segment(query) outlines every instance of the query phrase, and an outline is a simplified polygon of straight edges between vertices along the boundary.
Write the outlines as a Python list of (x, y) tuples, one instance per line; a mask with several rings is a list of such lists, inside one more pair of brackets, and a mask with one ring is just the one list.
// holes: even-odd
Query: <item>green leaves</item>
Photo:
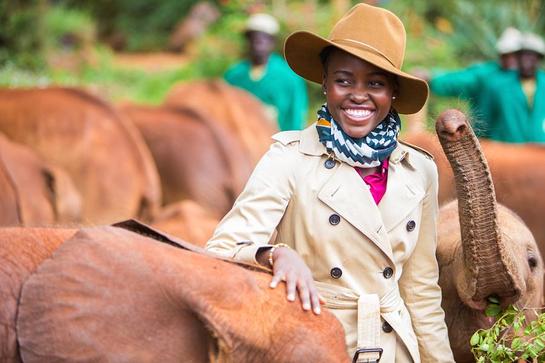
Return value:
[(498, 316), (501, 312), (502, 311), (500, 306), (496, 304), (489, 304), (486, 309), (485, 311), (485, 315), (489, 317), (494, 317)]
[[(492, 297), (487, 300), (490, 302), (485, 311), (485, 315), (489, 317), (497, 317), (495, 322), (489, 329), (480, 329), (473, 334), (470, 339), (471, 350), (477, 363), (492, 363), (507, 362), (530, 359), (541, 361), (545, 361), (545, 314), (537, 314), (536, 309), (519, 309), (513, 306), (508, 307), (502, 311), (497, 298)], [(527, 323), (526, 321), (526, 315), (533, 315), (537, 318)]]
[(475, 332), (472, 336), (470, 340), (470, 344), (471, 346), (475, 346), (479, 345), (480, 339), (479, 333), (477, 332)]

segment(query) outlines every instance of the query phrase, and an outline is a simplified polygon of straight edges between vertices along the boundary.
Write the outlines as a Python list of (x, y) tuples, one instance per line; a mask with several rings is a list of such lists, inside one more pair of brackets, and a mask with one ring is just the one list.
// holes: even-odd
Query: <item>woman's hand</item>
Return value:
[[(273, 277), (270, 284), (271, 289), (276, 287), (280, 281), (285, 281), (287, 288), (287, 300), (295, 301), (297, 291), (302, 304), (303, 309), (307, 311), (312, 309), (315, 314), (320, 314), (321, 309), (320, 305), (323, 301), (318, 292), (313, 280), (311, 272), (303, 260), (296, 251), (285, 247), (274, 248), (272, 259), (273, 259)], [(267, 261), (269, 252), (268, 250), (262, 254), (267, 256)]]

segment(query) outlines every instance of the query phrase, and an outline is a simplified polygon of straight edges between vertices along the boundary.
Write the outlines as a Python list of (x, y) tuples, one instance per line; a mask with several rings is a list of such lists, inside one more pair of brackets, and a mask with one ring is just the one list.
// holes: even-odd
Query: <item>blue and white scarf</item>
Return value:
[(328, 152), (333, 152), (336, 158), (347, 163), (353, 167), (370, 168), (378, 166), (390, 155), (397, 145), (397, 138), (400, 130), (401, 122), (397, 112), (391, 110), (385, 119), (373, 130), (366, 136), (358, 139), (351, 137), (344, 132), (339, 124), (334, 120), (329, 111), (325, 103), (318, 112), (318, 118), (316, 126), (320, 142), (327, 148)]

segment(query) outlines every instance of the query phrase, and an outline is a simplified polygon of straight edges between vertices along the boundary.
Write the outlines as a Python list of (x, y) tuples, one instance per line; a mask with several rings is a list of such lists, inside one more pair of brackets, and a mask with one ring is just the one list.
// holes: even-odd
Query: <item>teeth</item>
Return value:
[(345, 111), (349, 116), (353, 117), (360, 118), (368, 116), (372, 113), (370, 110), (364, 109), (345, 109)]

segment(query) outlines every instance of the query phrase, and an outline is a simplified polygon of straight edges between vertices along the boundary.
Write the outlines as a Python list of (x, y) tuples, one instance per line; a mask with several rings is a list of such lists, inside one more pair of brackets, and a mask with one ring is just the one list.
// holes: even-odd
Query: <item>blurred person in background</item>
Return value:
[(500, 77), (507, 73), (515, 74), (518, 69), (518, 53), (521, 49), (521, 32), (513, 27), (508, 27), (501, 35), (496, 43), (495, 47), (498, 54), (498, 59), (472, 65), (464, 69), (452, 71), (436, 71), (431, 74), (420, 71), (415, 72), (415, 74), (428, 80), (431, 92), (437, 96), (456, 97), (468, 101), (469, 105), (469, 111), (473, 119), (473, 124), (476, 134), (481, 137), (486, 137), (486, 131), (483, 127), (488, 123), (489, 105), (483, 94), (482, 85), (489, 79)]
[(223, 77), (231, 85), (244, 89), (253, 94), (265, 104), (273, 119), (278, 120), (278, 126), (281, 131), (290, 130), (299, 130), (305, 127), (308, 107), (308, 99), (306, 85), (303, 79), (294, 73), (281, 56), (274, 52), (279, 25), (276, 19), (268, 14), (258, 13), (249, 17), (245, 27), (245, 35), (248, 47), (248, 58), (229, 68)]
[(481, 82), (482, 104), (487, 113), (483, 119), (483, 137), (503, 142), (518, 143), (545, 143), (545, 73), (540, 67), (540, 63), (545, 55), (545, 41), (539, 36), (532, 33), (523, 33), (521, 37), (521, 48), (517, 55), (519, 68), (517, 72), (505, 72), (500, 76), (488, 77)]

